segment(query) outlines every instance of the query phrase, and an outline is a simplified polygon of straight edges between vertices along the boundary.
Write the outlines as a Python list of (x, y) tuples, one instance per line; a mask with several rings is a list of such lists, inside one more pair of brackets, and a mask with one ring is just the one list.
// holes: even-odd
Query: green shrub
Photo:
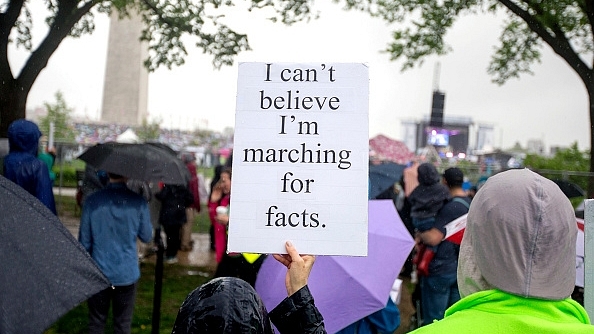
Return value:
[(58, 164), (54, 165), (52, 169), (56, 175), (56, 179), (54, 185), (57, 186), (61, 185), (64, 187), (77, 187), (76, 170), (84, 170), (84, 165), (81, 167), (79, 164), (65, 163), (63, 164)]

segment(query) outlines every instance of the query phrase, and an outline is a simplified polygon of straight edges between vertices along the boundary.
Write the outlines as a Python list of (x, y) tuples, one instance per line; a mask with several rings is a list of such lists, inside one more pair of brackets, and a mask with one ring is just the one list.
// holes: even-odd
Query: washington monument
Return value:
[(103, 93), (101, 116), (101, 121), (109, 123), (115, 123), (133, 126), (141, 125), (143, 120), (147, 119), (148, 81), (148, 72), (142, 62), (147, 58), (148, 49), (146, 43), (140, 41), (141, 32), (143, 27), (143, 23), (140, 16), (136, 13), (131, 13), (130, 17), (120, 19), (115, 11), (111, 15)]

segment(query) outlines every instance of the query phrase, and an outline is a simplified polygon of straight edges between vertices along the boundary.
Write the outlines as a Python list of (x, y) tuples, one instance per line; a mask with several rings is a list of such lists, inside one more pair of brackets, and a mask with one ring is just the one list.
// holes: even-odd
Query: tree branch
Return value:
[(88, 13), (97, 2), (95, 1), (89, 1), (80, 7), (76, 8), (76, 3), (72, 2), (66, 5), (62, 2), (57, 14), (45, 38), (37, 48), (31, 55), (25, 64), (17, 79), (21, 88), (26, 90), (30, 89), (40, 73), (46, 66), (51, 56), (55, 51), (63, 40), (68, 36), (73, 27), (84, 15)]
[(24, 4), (24, 0), (11, 0), (5, 12), (0, 14), (0, 84), (9, 83), (7, 82), (15, 79), (12, 73), (8, 59), (8, 45), (10, 33), (16, 22), (17, 21)]
[[(182, 28), (172, 20), (168, 18), (163, 15), (163, 11), (158, 8), (152, 1), (148, 0), (142, 0), (143, 3), (158, 16), (160, 20), (171, 27), (176, 27)], [(190, 30), (184, 28), (183, 31), (190, 32), (191, 34), (191, 29), (188, 29)]]
[[(551, 35), (544, 24), (537, 20), (529, 13), (518, 6), (511, 0), (497, 0), (513, 13), (524, 21), (532, 31), (536, 33), (540, 38), (552, 48), (554, 52), (564, 59), (569, 66), (578, 74), (586, 86), (589, 86), (592, 80), (591, 76), (591, 72), (588, 66), (579, 56), (574, 50), (568, 41), (565, 35), (558, 25), (550, 28), (556, 35)], [(537, 11), (541, 9), (540, 6), (530, 1), (525, 2)]]
[(6, 12), (0, 14), (0, 40), (4, 40), (4, 39), (8, 40), (8, 37), (12, 28), (15, 24), (19, 16), (25, 1), (23, 0), (11, 0), (7, 8)]
[(590, 24), (590, 31), (594, 39), (594, 0), (583, 0), (582, 2), (578, 1), (578, 5), (587, 17)]

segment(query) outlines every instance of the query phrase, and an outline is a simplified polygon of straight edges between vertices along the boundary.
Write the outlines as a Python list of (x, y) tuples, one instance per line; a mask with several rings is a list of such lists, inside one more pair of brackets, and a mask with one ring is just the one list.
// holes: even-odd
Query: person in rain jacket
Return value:
[(460, 293), (463, 298), (446, 310), (444, 319), (418, 329), (412, 333), (479, 333), (483, 334), (500, 333), (510, 334), (519, 333), (594, 333), (594, 329), (584, 308), (570, 297), (575, 285), (575, 249), (577, 234), (577, 225), (572, 205), (555, 183), (527, 169), (517, 169), (503, 172), (489, 178), (473, 200), (468, 215), (465, 233), (461, 244), (458, 268), (458, 281)]
[(42, 134), (37, 125), (30, 121), (23, 119), (12, 121), (8, 129), (9, 153), (3, 160), (3, 169), (5, 177), (23, 188), (38, 199), (50, 210), (55, 214), (57, 214), (51, 181), (48, 169), (44, 162), (37, 158), (39, 143)]
[(391, 298), (388, 298), (388, 302), (384, 308), (371, 314), (368, 316), (338, 331), (337, 334), (385, 334), (392, 333), (400, 326), (400, 312), (396, 304), (392, 300)]
[(108, 173), (109, 179), (108, 185), (103, 189), (96, 191), (87, 198), (83, 207), (78, 237), (79, 241), (109, 280), (112, 286), (88, 298), (89, 318), (89, 334), (104, 333), (111, 303), (113, 322), (114, 333), (130, 333), (137, 288), (140, 273), (137, 249), (137, 238), (146, 243), (152, 240), (152, 228), (147, 201), (140, 195), (129, 189), (126, 184), (127, 178), (113, 173)]
[(185, 164), (188, 170), (190, 177), (187, 187), (193, 197), (193, 201), (186, 209), (186, 214), (187, 218), (186, 223), (183, 224), (180, 231), (180, 250), (185, 251), (189, 251), (193, 249), (192, 230), (196, 213), (201, 211), (199, 179), (196, 170), (197, 167), (195, 161), (196, 160), (194, 154), (189, 152), (185, 152), (181, 154), (181, 159)]
[(167, 247), (165, 255), (167, 263), (177, 263), (177, 255), (181, 241), (180, 236), (181, 226), (187, 223), (186, 208), (193, 204), (194, 198), (192, 194), (185, 185), (181, 185), (165, 184), (161, 190), (154, 196), (161, 202), (161, 206), (159, 214), (159, 222), (164, 228), (167, 239)]
[(208, 203), (209, 217), (214, 228), (214, 235), (216, 260), (217, 264), (221, 262), (227, 249), (227, 227), (228, 221), (220, 221), (215, 209), (220, 206), (228, 207), (230, 203), (230, 196), (232, 169), (226, 166), (221, 172), (219, 180), (214, 186), (210, 194), (210, 197)]
[(287, 242), (285, 246), (288, 254), (272, 256), (288, 268), (285, 281), (288, 296), (268, 314), (266, 310), (264, 304), (252, 286), (242, 279), (231, 277), (223, 277), (214, 279), (191, 292), (181, 306), (171, 334), (191, 334), (195, 333), (212, 334), (232, 334), (237, 333), (272, 334), (271, 320), (281, 334), (319, 334), (326, 333), (322, 316), (314, 304), (314, 300), (307, 285), (308, 278), (315, 260), (315, 256), (305, 255), (300, 255), (291, 243)]
[(432, 228), (435, 221), (435, 217), (439, 211), (450, 197), (448, 188), (444, 185), (440, 183), (441, 178), (435, 166), (431, 163), (423, 163), (417, 168), (418, 185), (411, 193), (408, 198), (411, 205), (411, 210), (410, 214), (414, 228), (420, 232), (423, 232)]

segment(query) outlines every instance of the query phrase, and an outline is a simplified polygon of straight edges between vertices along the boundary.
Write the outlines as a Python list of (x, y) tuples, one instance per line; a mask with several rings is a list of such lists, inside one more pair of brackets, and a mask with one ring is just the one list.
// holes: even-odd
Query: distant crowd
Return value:
[[(76, 134), (75, 140), (79, 144), (87, 146), (111, 141), (115, 141), (118, 136), (126, 131), (131, 126), (118, 124), (104, 124), (82, 123), (75, 123), (74, 126)], [(160, 135), (157, 141), (167, 144), (175, 149), (180, 149), (195, 143), (196, 137), (192, 131), (188, 131), (164, 129), (160, 129)], [(227, 141), (232, 139), (225, 138), (223, 135), (217, 132), (212, 132), (208, 138), (201, 138), (202, 145), (207, 146), (211, 146), (214, 142), (218, 143), (223, 147), (227, 145)]]

